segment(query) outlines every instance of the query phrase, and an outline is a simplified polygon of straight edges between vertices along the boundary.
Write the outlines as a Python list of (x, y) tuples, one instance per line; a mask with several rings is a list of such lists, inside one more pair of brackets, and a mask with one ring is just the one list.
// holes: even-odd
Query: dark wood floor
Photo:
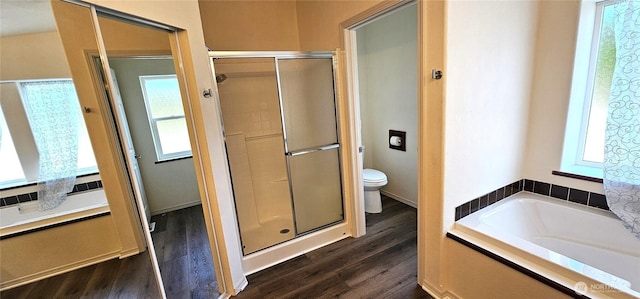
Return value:
[[(201, 207), (200, 205), (152, 217), (157, 224), (156, 229), (152, 235), (168, 298), (218, 298), (217, 285)], [(148, 253), (146, 252), (127, 258), (111, 260), (15, 288), (0, 293), (1, 299), (45, 298), (160, 298)]]
[(219, 294), (204, 218), (201, 205), (151, 217), (151, 221), (157, 224), (152, 236), (163, 280), (167, 298), (217, 298)]
[(416, 210), (397, 201), (383, 197), (383, 212), (379, 214), (367, 214), (367, 235), (356, 239), (350, 238), (337, 242), (249, 276), (249, 286), (236, 297), (241, 298), (432, 298), (417, 285), (417, 217)]
[[(379, 214), (367, 214), (367, 234), (359, 239), (349, 238), (321, 248), (249, 276), (249, 286), (236, 298), (431, 298), (416, 283), (417, 257), (416, 210), (394, 200), (383, 197), (383, 212)], [(157, 224), (153, 237), (168, 298), (217, 298), (217, 286), (210, 253), (200, 206), (152, 217)], [(0, 298), (159, 298), (147, 253), (143, 253), (126, 259), (109, 261), (2, 292)]]

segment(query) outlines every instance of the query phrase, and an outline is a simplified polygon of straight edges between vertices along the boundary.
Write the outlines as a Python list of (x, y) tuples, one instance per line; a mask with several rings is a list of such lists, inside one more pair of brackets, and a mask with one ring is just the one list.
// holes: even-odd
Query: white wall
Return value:
[(534, 55), (537, 5), (535, 1), (451, 1), (448, 8), (446, 87), (445, 136), (445, 230), (453, 223), (455, 206), (522, 178), (521, 164), (524, 157)]
[[(537, 10), (537, 1), (449, 1), (447, 10), (446, 64), (444, 78), (446, 85), (444, 154), (444, 178), (442, 242), (443, 249), (440, 256), (441, 261), (462, 260), (469, 258), (467, 254), (457, 253), (443, 234), (453, 225), (455, 207), (479, 196), (522, 178), (522, 165), (526, 149), (529, 104), (533, 71)], [(444, 288), (454, 293), (461, 291), (457, 286), (466, 285), (472, 289), (486, 287), (457, 275), (448, 275), (454, 272), (450, 264), (445, 264), (439, 280)]]
[[(359, 69), (361, 119), (362, 123), (362, 140), (365, 147), (363, 167), (377, 169), (386, 173), (389, 183), (381, 190), (393, 197), (417, 206), (417, 133), (418, 127), (417, 70), (418, 59), (417, 34), (417, 5), (411, 5), (357, 30), (358, 65)], [(407, 135), (406, 142), (407, 152), (390, 149), (388, 145), (388, 130), (406, 131)]]
[(115, 72), (127, 116), (130, 131), (136, 151), (141, 157), (138, 161), (144, 186), (145, 193), (149, 204), (150, 210), (153, 215), (179, 209), (193, 205), (200, 204), (200, 200), (193, 162), (192, 158), (164, 162), (156, 164), (157, 159), (149, 122), (138, 76), (147, 75), (160, 75), (175, 74), (173, 59), (110, 59), (109, 63)]

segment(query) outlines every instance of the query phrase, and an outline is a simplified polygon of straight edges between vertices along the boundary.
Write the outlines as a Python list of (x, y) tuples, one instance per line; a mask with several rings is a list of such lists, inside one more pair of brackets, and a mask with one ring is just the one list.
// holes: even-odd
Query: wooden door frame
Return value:
[(437, 298), (445, 292), (446, 271), (444, 271), (446, 256), (443, 250), (445, 230), (443, 226), (444, 190), (444, 154), (445, 78), (437, 80), (431, 78), (432, 69), (445, 70), (446, 28), (446, 1), (424, 1), (388, 0), (380, 3), (340, 24), (340, 33), (341, 47), (344, 51), (345, 66), (341, 75), (347, 83), (340, 87), (341, 95), (347, 99), (340, 107), (345, 116), (343, 120), (349, 140), (346, 144), (350, 150), (349, 164), (353, 173), (351, 179), (353, 200), (346, 203), (346, 211), (352, 220), (350, 229), (355, 237), (362, 236), (366, 231), (362, 177), (362, 160), (358, 152), (359, 122), (359, 102), (357, 70), (357, 61), (353, 58), (357, 55), (355, 30), (360, 27), (404, 6), (417, 2), (418, 12), (418, 160), (418, 224), (417, 228), (418, 242), (418, 283), (426, 291)]

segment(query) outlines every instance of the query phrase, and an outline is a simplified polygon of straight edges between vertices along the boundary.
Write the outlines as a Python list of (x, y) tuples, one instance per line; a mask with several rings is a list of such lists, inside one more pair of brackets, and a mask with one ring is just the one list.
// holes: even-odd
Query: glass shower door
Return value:
[(222, 58), (214, 61), (216, 71), (228, 158), (243, 251), (246, 255), (294, 238), (295, 231), (284, 144), (276, 70), (274, 58)]
[(308, 232), (343, 220), (342, 192), (334, 85), (333, 66), (332, 57), (326, 58), (309, 58), (277, 59), (277, 66), (280, 86), (281, 106), (284, 123), (285, 145), (297, 235)]

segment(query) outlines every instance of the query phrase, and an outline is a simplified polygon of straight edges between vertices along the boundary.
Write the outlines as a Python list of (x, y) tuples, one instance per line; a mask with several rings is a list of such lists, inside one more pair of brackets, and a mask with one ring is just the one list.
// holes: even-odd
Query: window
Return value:
[(602, 178), (602, 166), (604, 155), (605, 130), (611, 82), (615, 65), (615, 45), (613, 21), (615, 1), (603, 1), (599, 2), (583, 1), (579, 28), (570, 105), (562, 161), (562, 171), (594, 177)]
[(191, 156), (191, 149), (180, 91), (176, 75), (161, 75), (157, 76), (140, 76), (140, 81), (155, 148), (158, 161), (162, 161)]
[(0, 186), (3, 184), (11, 184), (13, 185), (26, 182), (24, 173), (21, 166), (8, 126), (1, 108), (0, 106), (0, 165), (2, 165), (2, 170), (0, 173)]
[[(76, 175), (81, 175), (97, 173), (98, 169), (86, 126), (82, 117), (78, 100), (72, 80), (68, 79), (49, 80), (8, 82), (2, 82), (3, 99), (0, 111), (0, 166), (0, 188), (6, 188), (19, 186), (37, 182), (38, 174), (38, 153), (29, 119), (28, 101), (49, 101), (53, 99), (67, 100), (66, 105), (60, 104), (59, 107), (70, 107), (78, 123), (78, 162)], [(56, 95), (45, 95), (42, 91), (56, 89)]]

